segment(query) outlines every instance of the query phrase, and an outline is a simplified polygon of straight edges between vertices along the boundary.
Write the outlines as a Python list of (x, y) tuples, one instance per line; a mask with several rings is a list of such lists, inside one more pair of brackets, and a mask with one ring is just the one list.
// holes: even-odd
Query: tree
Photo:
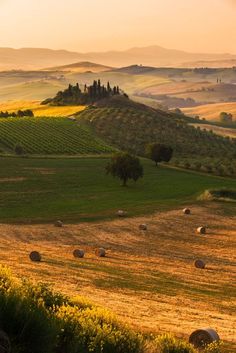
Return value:
[(220, 121), (224, 123), (231, 123), (233, 119), (233, 115), (231, 113), (221, 112), (220, 115)]
[(24, 150), (22, 145), (21, 144), (17, 144), (15, 147), (15, 149), (14, 149), (16, 154), (19, 155), (23, 155), (24, 154)]
[(106, 170), (107, 174), (111, 174), (113, 177), (117, 177), (118, 178), (123, 182), (123, 186), (126, 186), (129, 179), (136, 181), (140, 178), (143, 177), (143, 168), (138, 157), (133, 156), (128, 153), (116, 153), (116, 155), (115, 153), (108, 164), (107, 163)]
[(156, 162), (156, 166), (161, 162), (169, 162), (171, 159), (173, 154), (173, 150), (171, 147), (163, 145), (164, 144), (154, 143), (151, 144), (148, 144), (146, 147), (146, 153), (147, 157)]

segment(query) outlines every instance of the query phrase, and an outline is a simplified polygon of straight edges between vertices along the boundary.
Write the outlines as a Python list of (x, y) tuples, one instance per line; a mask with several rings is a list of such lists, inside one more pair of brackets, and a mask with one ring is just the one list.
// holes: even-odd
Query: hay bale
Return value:
[(11, 351), (11, 346), (10, 341), (8, 336), (4, 331), (0, 330), (0, 353), (10, 353)]
[(54, 227), (63, 227), (63, 222), (61, 220), (57, 220), (54, 225), (56, 226)]
[(125, 217), (127, 214), (128, 213), (122, 210), (118, 210), (117, 212), (117, 216), (120, 217)]
[(79, 249), (75, 249), (73, 252), (73, 256), (76, 258), (83, 258), (85, 254), (84, 250)]
[(198, 227), (197, 229), (197, 233), (200, 234), (206, 234), (206, 227)]
[(191, 214), (191, 210), (188, 208), (184, 208), (183, 211), (183, 213), (187, 215)]
[(199, 349), (203, 348), (212, 343), (220, 340), (220, 338), (218, 334), (214, 329), (208, 328), (203, 328), (205, 329), (200, 329), (195, 331), (191, 334), (189, 338), (189, 342), (196, 348)]
[(104, 248), (99, 248), (95, 250), (95, 255), (99, 257), (105, 257), (106, 256), (106, 252)]
[(145, 224), (140, 224), (139, 226), (139, 230), (146, 231), (147, 229), (147, 225)]
[(195, 261), (194, 264), (196, 268), (201, 269), (205, 269), (206, 265), (204, 261), (199, 259)]
[(32, 251), (29, 256), (31, 261), (36, 262), (40, 262), (41, 260), (41, 256), (39, 252), (37, 251)]

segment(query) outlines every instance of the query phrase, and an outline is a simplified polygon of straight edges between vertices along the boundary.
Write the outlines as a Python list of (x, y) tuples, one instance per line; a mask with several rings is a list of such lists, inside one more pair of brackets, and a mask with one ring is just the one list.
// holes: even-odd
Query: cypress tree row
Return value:
[(43, 104), (64, 105), (69, 105), (73, 104), (77, 105), (90, 104), (102, 99), (111, 97), (116, 95), (120, 95), (121, 93), (119, 86), (111, 87), (109, 80), (106, 85), (106, 86), (101, 84), (101, 80), (99, 78), (98, 80), (94, 80), (93, 84), (89, 86), (84, 84), (81, 90), (79, 83), (74, 86), (69, 84), (68, 88), (63, 91), (59, 91), (55, 97), (51, 99), (47, 99), (41, 103)]

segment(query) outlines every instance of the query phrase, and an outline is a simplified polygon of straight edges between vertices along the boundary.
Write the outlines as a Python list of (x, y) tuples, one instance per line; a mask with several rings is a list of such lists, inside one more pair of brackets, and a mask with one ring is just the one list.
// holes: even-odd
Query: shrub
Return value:
[(93, 305), (81, 297), (77, 297), (75, 301), (71, 301), (66, 297), (60, 294), (53, 292), (48, 285), (41, 283), (36, 285), (29, 282), (28, 280), (18, 281), (13, 278), (10, 271), (5, 267), (0, 267), (0, 330), (3, 330), (9, 336), (12, 346), (12, 353), (87, 353), (91, 352), (98, 353), (143, 353), (143, 338), (125, 325), (118, 321), (114, 315), (103, 309)]
[(15, 290), (8, 293), (0, 292), (0, 329), (6, 332), (10, 339), (12, 347), (12, 353), (51, 353), (56, 345), (57, 343), (58, 328), (55, 320), (50, 317), (48, 312), (44, 308), (33, 305), (29, 297), (22, 298), (20, 293)]
[(14, 147), (16, 148), (14, 149), (16, 154), (19, 155), (23, 155), (24, 153), (24, 149), (22, 145), (18, 144)]
[(199, 200), (204, 201), (218, 201), (216, 200), (223, 201), (236, 201), (236, 190), (232, 189), (222, 188), (224, 189), (214, 189), (206, 190), (199, 196)]
[(207, 346), (204, 350), (204, 353), (221, 353), (222, 343), (222, 341), (217, 341), (219, 342), (214, 342), (208, 345)]
[(152, 353), (197, 353), (197, 352), (192, 345), (185, 341), (176, 338), (170, 334), (164, 334), (162, 335), (157, 337), (154, 341), (154, 349)]
[(143, 346), (143, 341), (142, 336), (135, 333), (126, 326), (117, 321), (114, 315), (103, 309), (94, 307), (81, 310), (77, 307), (63, 306), (55, 314), (61, 324), (60, 344), (59, 344), (65, 353), (77, 353), (79, 349), (86, 352), (105, 353), (124, 353), (137, 353), (142, 352)]

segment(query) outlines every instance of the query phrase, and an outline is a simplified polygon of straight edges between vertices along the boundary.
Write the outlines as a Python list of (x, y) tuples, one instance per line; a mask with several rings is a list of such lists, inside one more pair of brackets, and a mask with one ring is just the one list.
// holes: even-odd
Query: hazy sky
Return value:
[(198, 52), (227, 52), (236, 53), (236, 0), (95, 0), (0, 0), (0, 47), (46, 47), (56, 49), (66, 49), (83, 52), (88, 51), (104, 51), (112, 49), (125, 49), (136, 46), (159, 45), (169, 48), (181, 49)]

